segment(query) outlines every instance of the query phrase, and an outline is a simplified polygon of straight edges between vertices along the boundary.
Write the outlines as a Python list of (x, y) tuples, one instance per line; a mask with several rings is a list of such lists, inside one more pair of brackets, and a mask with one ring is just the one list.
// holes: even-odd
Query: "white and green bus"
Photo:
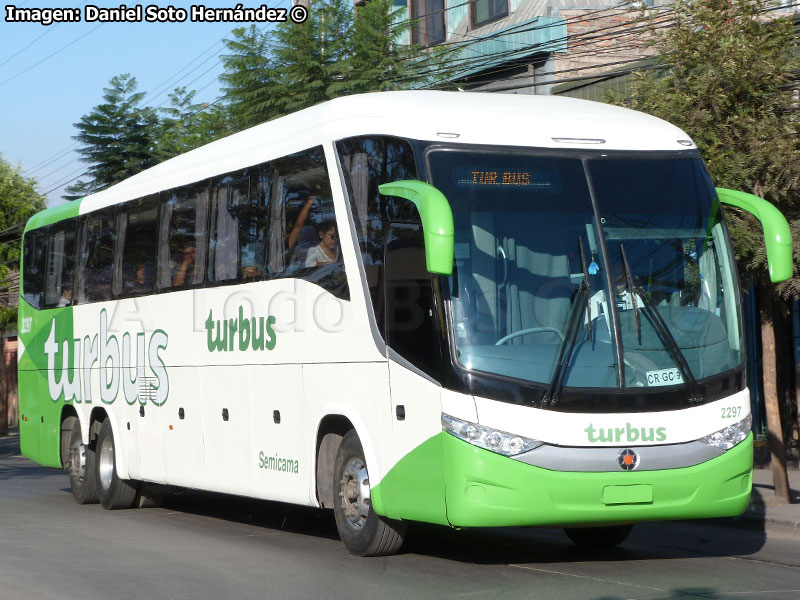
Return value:
[(19, 326), (19, 370), (22, 452), (39, 463), (68, 470), (75, 500), (115, 509), (141, 505), (158, 485), (191, 488), (333, 509), (344, 545), (358, 555), (390, 554), (400, 548), (409, 520), (459, 527), (559, 526), (580, 544), (612, 545), (623, 541), (633, 522), (737, 515), (746, 508), (751, 490), (752, 434), (737, 274), (720, 201), (753, 212), (763, 223), (773, 282), (791, 276), (791, 247), (787, 223), (770, 204), (747, 194), (714, 188), (694, 144), (684, 132), (661, 120), (622, 108), (566, 98), (415, 91), (361, 95), (334, 100), (245, 131), (176, 157), (92, 196), (36, 214), (25, 227)]

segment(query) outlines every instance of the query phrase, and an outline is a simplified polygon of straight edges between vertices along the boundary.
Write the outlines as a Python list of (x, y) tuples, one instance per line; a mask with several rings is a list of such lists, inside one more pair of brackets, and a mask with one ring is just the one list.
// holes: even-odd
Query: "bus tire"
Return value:
[(396, 553), (401, 547), (407, 527), (405, 523), (389, 519), (376, 514), (370, 502), (370, 487), (363, 450), (359, 439), (355, 431), (351, 430), (343, 438), (338, 450), (333, 470), (334, 512), (338, 532), (346, 548), (352, 553), (359, 556), (384, 556)]
[(133, 506), (137, 491), (136, 485), (131, 481), (119, 478), (116, 469), (116, 449), (110, 422), (107, 418), (102, 424), (97, 440), (95, 461), (96, 467), (96, 479), (98, 495), (101, 503), (104, 508), (109, 510), (129, 508)]
[(69, 433), (68, 456), (65, 466), (68, 473), (73, 497), (78, 504), (86, 504), (97, 503), (98, 499), (95, 476), (95, 451), (91, 446), (83, 445), (80, 422), (76, 419)]
[(632, 524), (596, 527), (576, 528), (565, 528), (565, 532), (572, 542), (583, 548), (592, 549), (612, 548), (620, 544), (626, 540), (632, 529)]

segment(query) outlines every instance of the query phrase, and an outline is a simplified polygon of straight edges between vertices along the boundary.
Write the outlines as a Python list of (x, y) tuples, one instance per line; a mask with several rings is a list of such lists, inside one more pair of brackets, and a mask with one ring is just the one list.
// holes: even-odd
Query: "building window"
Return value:
[(471, 4), (471, 21), (472, 27), (479, 27), (508, 15), (508, 0), (474, 0)]
[(445, 18), (446, 13), (444, 0), (409, 0), (410, 17), (412, 22), (411, 33), (412, 44), (428, 47), (444, 42), (446, 37)]

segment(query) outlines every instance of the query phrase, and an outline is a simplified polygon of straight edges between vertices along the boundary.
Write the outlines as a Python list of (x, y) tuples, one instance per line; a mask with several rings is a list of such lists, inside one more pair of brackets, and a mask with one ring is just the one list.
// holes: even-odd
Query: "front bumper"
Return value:
[(721, 456), (691, 467), (650, 471), (588, 472), (569, 472), (550, 470), (530, 465), (473, 446), (448, 434), (442, 434), (447, 520), (451, 525), (461, 527), (510, 526), (572, 526), (593, 524), (735, 516), (743, 513), (749, 502), (752, 483), (752, 435)]

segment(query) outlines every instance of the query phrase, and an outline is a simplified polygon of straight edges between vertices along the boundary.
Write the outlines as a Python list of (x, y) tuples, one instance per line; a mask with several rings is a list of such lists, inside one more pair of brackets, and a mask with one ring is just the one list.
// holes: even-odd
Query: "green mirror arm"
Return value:
[(720, 202), (734, 206), (750, 213), (760, 221), (763, 227), (770, 279), (774, 283), (791, 279), (793, 272), (793, 258), (791, 233), (788, 223), (783, 215), (777, 208), (767, 201), (757, 196), (743, 192), (722, 188), (716, 188)]
[(442, 275), (452, 275), (454, 255), (454, 224), (452, 212), (449, 202), (437, 188), (424, 182), (415, 180), (404, 180), (379, 185), (380, 194), (404, 198), (414, 203), (418, 209), (422, 222), (425, 246), (426, 262), (427, 269), (430, 273)]

